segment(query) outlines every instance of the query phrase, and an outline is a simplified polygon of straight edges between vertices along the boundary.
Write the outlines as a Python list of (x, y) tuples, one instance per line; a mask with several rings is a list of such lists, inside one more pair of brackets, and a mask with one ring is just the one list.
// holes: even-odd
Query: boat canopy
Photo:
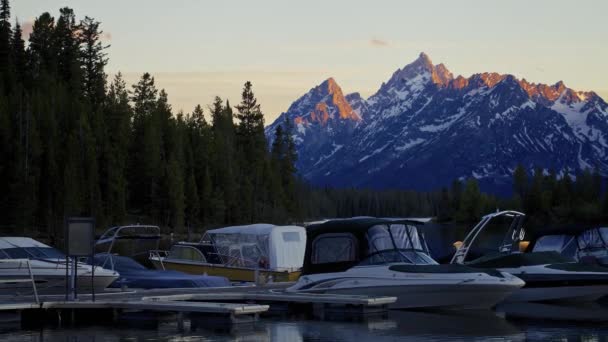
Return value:
[(575, 258), (579, 260), (586, 257), (592, 257), (604, 264), (608, 259), (608, 227), (598, 227), (579, 231), (575, 229), (566, 233), (561, 234), (547, 235), (540, 236), (535, 242), (533, 252), (542, 251), (555, 251), (565, 256)]
[(270, 224), (254, 224), (252, 225), (234, 226), (210, 230), (206, 232), (202, 242), (211, 242), (223, 258), (229, 257), (247, 261), (251, 264), (256, 264), (263, 268), (278, 270), (291, 270), (301, 268), (306, 246), (306, 232), (303, 227), (295, 226), (277, 226)]
[(344, 271), (356, 265), (363, 265), (397, 263), (405, 263), (419, 265), (437, 264), (429, 255), (428, 249), (423, 233), (418, 231), (418, 227), (424, 224), (423, 222), (404, 219), (386, 219), (367, 217), (331, 220), (307, 226), (307, 245), (302, 274), (330, 273)]

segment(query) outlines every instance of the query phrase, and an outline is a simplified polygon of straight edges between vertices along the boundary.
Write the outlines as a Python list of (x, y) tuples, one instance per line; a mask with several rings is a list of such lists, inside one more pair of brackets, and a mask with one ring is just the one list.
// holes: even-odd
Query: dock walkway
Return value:
[(69, 311), (74, 318), (76, 313), (83, 312), (107, 313), (113, 316), (124, 311), (133, 311), (171, 313), (176, 313), (181, 326), (184, 314), (206, 315), (216, 318), (223, 318), (230, 324), (256, 321), (260, 315), (272, 310), (276, 312), (294, 312), (309, 311), (317, 317), (324, 318), (328, 312), (354, 312), (362, 314), (384, 312), (388, 309), (388, 305), (396, 301), (396, 297), (373, 297), (350, 295), (308, 294), (289, 293), (284, 291), (286, 284), (273, 284), (265, 286), (239, 286), (220, 288), (138, 290), (128, 291), (111, 291), (97, 294), (95, 302), (90, 295), (80, 295), (77, 301), (65, 301), (63, 295), (39, 295), (39, 303), (28, 301), (22, 297), (4, 298), (0, 300), (0, 313), (13, 312), (20, 317), (24, 314), (30, 316), (57, 314), (60, 318), (62, 314)]

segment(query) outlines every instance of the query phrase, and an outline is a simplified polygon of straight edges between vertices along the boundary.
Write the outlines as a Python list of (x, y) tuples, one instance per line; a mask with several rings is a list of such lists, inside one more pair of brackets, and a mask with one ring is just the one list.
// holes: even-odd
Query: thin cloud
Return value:
[(370, 45), (371, 45), (375, 47), (384, 47), (389, 46), (389, 43), (386, 41), (381, 39), (375, 38), (373, 38), (369, 41)]

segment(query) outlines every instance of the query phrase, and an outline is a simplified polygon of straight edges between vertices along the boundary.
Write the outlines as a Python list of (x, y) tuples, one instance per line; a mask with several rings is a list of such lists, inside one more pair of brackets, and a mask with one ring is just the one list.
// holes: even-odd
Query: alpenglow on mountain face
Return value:
[(270, 141), (278, 124), (290, 119), (294, 128), (293, 132), (299, 155), (297, 167), (302, 175), (314, 184), (343, 187), (401, 188), (427, 190), (450, 184), (454, 179), (476, 177), (487, 191), (510, 191), (513, 171), (519, 162), (528, 168), (539, 167), (573, 175), (584, 169), (597, 167), (604, 176), (608, 175), (608, 104), (594, 92), (579, 92), (566, 87), (561, 81), (553, 85), (537, 84), (513, 76), (494, 73), (475, 74), (468, 78), (453, 75), (443, 64), (434, 65), (426, 54), (422, 53), (415, 61), (398, 70), (367, 101), (357, 93), (344, 96), (336, 82), (330, 78), (297, 100), (265, 130)]

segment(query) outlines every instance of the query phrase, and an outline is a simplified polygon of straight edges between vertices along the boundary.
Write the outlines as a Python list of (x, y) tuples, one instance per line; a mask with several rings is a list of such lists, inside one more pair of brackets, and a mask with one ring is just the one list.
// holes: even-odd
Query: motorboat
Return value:
[(526, 285), (507, 298), (505, 302), (573, 302), (594, 301), (608, 294), (608, 269), (595, 265), (578, 264), (574, 259), (566, 257), (554, 251), (541, 251), (525, 252), (529, 247), (529, 241), (525, 240), (526, 232), (523, 225), (525, 218), (525, 214), (515, 211), (501, 211), (484, 216), (478, 224), (468, 233), (463, 242), (455, 243), (458, 247), (451, 261), (452, 266), (456, 264), (479, 268), (494, 268), (500, 271), (510, 273), (525, 281)]
[[(230, 282), (225, 277), (202, 275), (195, 275), (173, 270), (158, 270), (154, 269), (148, 258), (150, 250), (157, 250), (161, 238), (159, 226), (135, 224), (137, 225), (130, 225), (111, 227), (97, 240), (95, 246), (97, 252), (92, 259), (86, 260), (90, 264), (117, 271), (121, 276), (108, 287), (115, 288), (159, 289), (164, 288), (193, 288), (229, 286)], [(145, 267), (148, 265), (152, 266), (152, 268)]]
[(98, 266), (104, 266), (111, 265), (112, 269), (118, 272), (121, 275), (108, 287), (113, 288), (148, 289), (173, 288), (195, 288), (218, 287), (230, 286), (229, 280), (225, 277), (202, 275), (193, 275), (178, 271), (149, 269), (130, 257), (116, 255), (105, 253), (99, 253), (95, 255), (92, 263)]
[(535, 252), (546, 251), (555, 251), (566, 257), (570, 257), (581, 263), (588, 264), (598, 264), (604, 266), (608, 266), (608, 227), (579, 225), (573, 226), (567, 226), (549, 227), (541, 229), (536, 229), (532, 232), (534, 236), (529, 247), (529, 249)]
[(173, 245), (169, 251), (150, 251), (150, 260), (155, 268), (163, 270), (174, 270), (192, 274), (205, 274), (225, 277), (234, 282), (285, 282), (297, 280), (300, 275), (306, 243), (306, 233), (304, 227), (294, 226), (279, 226), (268, 224), (254, 224), (249, 225), (226, 227), (207, 231), (199, 242), (179, 242)]
[(307, 239), (302, 275), (296, 284), (285, 290), (289, 292), (344, 294), (397, 297), (397, 301), (390, 307), (397, 309), (485, 309), (490, 308), (523, 286), (524, 282), (518, 278), (507, 273), (489, 269), (481, 270), (462, 265), (440, 265), (430, 256), (423, 232), (418, 230), (422, 222), (410, 220), (367, 218), (332, 220), (306, 227)]
[[(32, 279), (35, 284), (36, 291), (40, 294), (63, 294), (66, 290), (66, 268), (68, 274), (72, 274), (73, 263), (69, 262), (66, 267), (66, 256), (56, 249), (33, 239), (25, 237), (0, 237), (0, 295), (30, 295), (34, 293), (34, 287), (32, 282), (22, 280)], [(120, 276), (117, 272), (99, 267), (94, 267), (81, 262), (76, 262), (76, 283), (78, 293), (101, 292)]]
[(114, 255), (119, 255), (131, 258), (149, 268), (154, 268), (149, 259), (149, 250), (158, 250), (161, 238), (160, 227), (153, 225), (144, 225), (136, 224), (134, 225), (127, 225), (111, 227), (104, 232), (95, 242), (95, 249), (96, 253), (104, 253)]

